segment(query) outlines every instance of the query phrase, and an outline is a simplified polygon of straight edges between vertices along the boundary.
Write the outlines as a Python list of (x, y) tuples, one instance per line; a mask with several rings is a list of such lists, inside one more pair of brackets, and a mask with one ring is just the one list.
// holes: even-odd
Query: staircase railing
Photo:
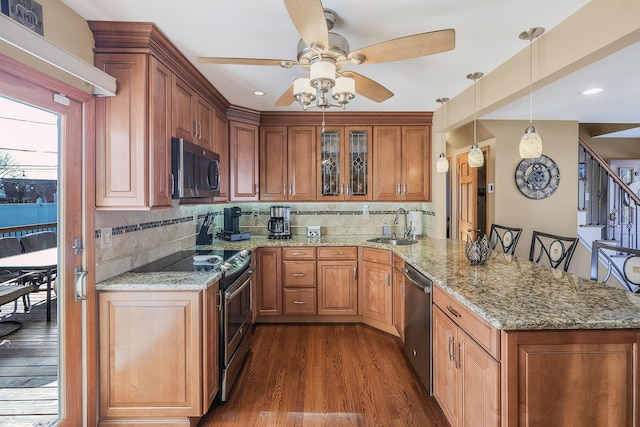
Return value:
[(580, 176), (578, 209), (588, 213), (587, 225), (606, 227), (604, 239), (616, 241), (622, 246), (639, 248), (638, 231), (640, 198), (618, 174), (581, 138), (579, 138), (579, 148)]

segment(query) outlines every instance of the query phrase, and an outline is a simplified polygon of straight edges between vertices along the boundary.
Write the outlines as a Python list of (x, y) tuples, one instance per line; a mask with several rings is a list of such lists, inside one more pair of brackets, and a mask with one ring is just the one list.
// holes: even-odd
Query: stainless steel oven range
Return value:
[(250, 267), (251, 263), (251, 252), (244, 250), (188, 250), (179, 252), (133, 270), (135, 272), (158, 272), (217, 271), (222, 273), (222, 277), (219, 282), (220, 302), (220, 318), (219, 325), (221, 381), (220, 388), (220, 400), (225, 401), (234, 384), (241, 367), (251, 347), (252, 335), (251, 315), (252, 309), (252, 286), (253, 271)]

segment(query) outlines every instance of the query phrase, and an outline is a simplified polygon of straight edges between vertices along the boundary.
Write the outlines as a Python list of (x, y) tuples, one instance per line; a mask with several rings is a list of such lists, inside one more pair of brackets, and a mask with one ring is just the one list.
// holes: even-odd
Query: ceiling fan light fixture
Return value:
[(314, 88), (310, 85), (310, 78), (299, 78), (294, 81), (293, 90), (294, 94), (294, 98), (305, 108), (312, 102), (316, 99), (316, 92)]
[(355, 97), (355, 79), (348, 77), (343, 77), (341, 76), (336, 79), (334, 87), (332, 91), (332, 98), (336, 100), (338, 103), (344, 107), (347, 103)]
[(311, 64), (310, 69), (310, 85), (321, 92), (326, 92), (335, 85), (336, 67), (334, 63), (320, 60)]
[(542, 140), (536, 129), (533, 125), (532, 119), (533, 109), (532, 72), (532, 66), (533, 62), (532, 53), (532, 44), (534, 39), (535, 39), (544, 33), (545, 29), (541, 27), (534, 27), (519, 34), (520, 39), (529, 41), (529, 75), (530, 79), (529, 86), (529, 104), (530, 110), (529, 125), (525, 130), (525, 132), (520, 141), (519, 146), (519, 153), (521, 158), (539, 158), (542, 154)]

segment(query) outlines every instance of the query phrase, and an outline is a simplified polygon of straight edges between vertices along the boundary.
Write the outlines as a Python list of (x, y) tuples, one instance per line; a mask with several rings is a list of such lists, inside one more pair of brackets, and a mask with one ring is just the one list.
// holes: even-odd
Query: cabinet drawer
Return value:
[(295, 287), (316, 287), (316, 261), (284, 261), (283, 263), (284, 269), (283, 286), (288, 287), (294, 286)]
[(316, 288), (308, 288), (292, 289), (284, 288), (284, 315), (316, 315)]
[(478, 316), (456, 299), (437, 285), (434, 285), (433, 292), (434, 303), (449, 317), (489, 353), (497, 360), (500, 361), (500, 335), (498, 330), (483, 319)]
[(388, 250), (378, 249), (373, 248), (361, 247), (361, 260), (387, 264), (390, 265), (392, 264), (392, 252)]
[(289, 248), (283, 248), (283, 259), (288, 260), (297, 260), (301, 259), (308, 260), (315, 260), (316, 256), (316, 252), (314, 247), (291, 247)]
[(319, 260), (346, 259), (357, 259), (357, 247), (320, 247), (316, 250), (318, 251), (317, 257)]
[(393, 256), (393, 265), (395, 269), (401, 270), (403, 269), (405, 265), (405, 261), (401, 257), (394, 253)]

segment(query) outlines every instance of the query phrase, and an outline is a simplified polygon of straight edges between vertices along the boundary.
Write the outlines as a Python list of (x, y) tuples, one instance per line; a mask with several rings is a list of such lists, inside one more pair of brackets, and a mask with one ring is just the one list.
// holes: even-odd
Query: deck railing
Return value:
[(20, 226), (6, 227), (0, 228), (0, 237), (5, 237), (14, 236), (20, 238), (24, 235), (41, 231), (52, 231), (57, 232), (57, 222), (53, 222), (51, 223), (47, 223), (24, 225)]

